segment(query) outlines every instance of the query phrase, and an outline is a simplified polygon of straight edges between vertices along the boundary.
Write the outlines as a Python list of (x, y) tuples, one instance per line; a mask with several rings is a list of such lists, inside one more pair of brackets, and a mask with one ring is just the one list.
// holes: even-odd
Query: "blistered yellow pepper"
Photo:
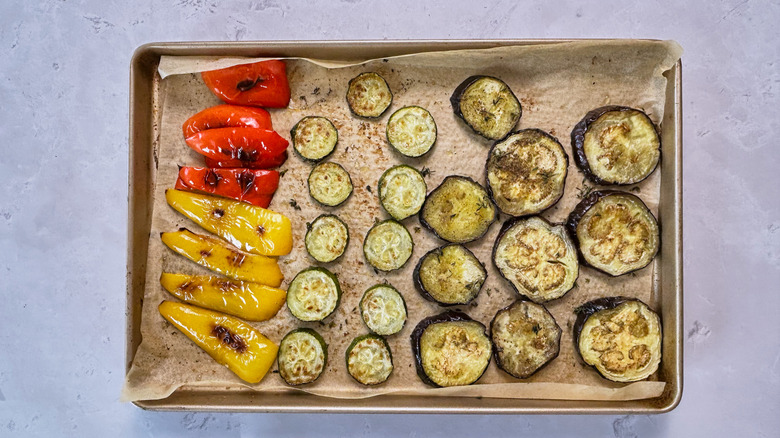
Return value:
[(284, 278), (276, 258), (244, 252), (237, 249), (218, 239), (193, 233), (185, 228), (183, 228), (176, 232), (161, 233), (161, 238), (164, 244), (178, 253), (205, 267), (234, 279), (259, 283), (278, 288)]
[(283, 215), (257, 206), (224, 198), (200, 194), (192, 192), (171, 189), (166, 191), (166, 198), (169, 205), (205, 229), (218, 235), (243, 250), (262, 255), (279, 256), (288, 254), (292, 248), (292, 230), (290, 220)]
[(257, 383), (263, 378), (276, 360), (279, 347), (250, 325), (230, 316), (181, 303), (165, 301), (157, 307), (161, 315), (219, 363), (224, 365), (246, 382)]
[(211, 276), (163, 273), (160, 279), (162, 286), (169, 292), (185, 302), (209, 309), (225, 313), (252, 321), (264, 321), (274, 317), (286, 300), (286, 291), (256, 283), (234, 280)]

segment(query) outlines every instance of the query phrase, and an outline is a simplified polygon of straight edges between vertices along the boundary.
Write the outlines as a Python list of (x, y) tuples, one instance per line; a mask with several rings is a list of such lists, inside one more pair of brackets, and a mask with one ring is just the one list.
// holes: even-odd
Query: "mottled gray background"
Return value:
[[(523, 4), (513, 1), (332, 1), (311, 5), (305, 1), (218, 2), (213, 0), (115, 2), (57, 0), (30, 2), (0, 1), (0, 178), (0, 298), (0, 436), (254, 436), (331, 436), (368, 435), (444, 437), (462, 435), (655, 437), (659, 436), (778, 436), (780, 421), (780, 187), (778, 148), (780, 94), (780, 6), (778, 2), (739, 0), (696, 2), (574, 2)], [(149, 41), (459, 38), (560, 38), (564, 37), (660, 38), (677, 40), (684, 48), (685, 386), (682, 404), (670, 414), (658, 416), (509, 416), (273, 415), (152, 413), (117, 401), (124, 373), (128, 67), (134, 48)]]

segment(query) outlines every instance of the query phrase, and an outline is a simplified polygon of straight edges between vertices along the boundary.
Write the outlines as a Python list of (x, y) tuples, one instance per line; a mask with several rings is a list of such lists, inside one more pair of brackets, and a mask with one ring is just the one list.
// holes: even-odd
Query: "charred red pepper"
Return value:
[(202, 77), (207, 87), (218, 97), (227, 103), (278, 108), (286, 107), (289, 103), (290, 97), (290, 90), (286, 72), (286, 66), (284, 62), (279, 60), (270, 60), (249, 64), (244, 64), (217, 70), (202, 72)]
[(214, 169), (195, 167), (181, 167), (178, 176), (175, 187), (181, 190), (198, 191), (229, 198), (267, 208), (278, 186), (279, 178), (279, 172), (272, 170), (248, 169)]
[(276, 167), (285, 161), (288, 141), (274, 131), (265, 129), (232, 127), (226, 128), (208, 129), (186, 138), (186, 143), (193, 149), (206, 157), (213, 163), (225, 163), (219, 166), (206, 164), (210, 167), (228, 167), (267, 168)]
[(273, 129), (270, 115), (265, 109), (247, 106), (232, 105), (223, 104), (208, 108), (192, 116), (184, 123), (182, 127), (185, 139), (205, 130), (232, 127), (237, 127), (267, 129)]

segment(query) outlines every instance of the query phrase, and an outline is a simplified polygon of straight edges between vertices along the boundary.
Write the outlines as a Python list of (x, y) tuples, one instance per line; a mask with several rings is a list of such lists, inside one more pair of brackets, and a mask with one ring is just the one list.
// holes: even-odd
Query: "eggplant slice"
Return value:
[(498, 140), (504, 138), (514, 127), (522, 116), (521, 104), (508, 85), (498, 78), (487, 76), (471, 76), (461, 83), (456, 89), (450, 99), (454, 112), (458, 116), (479, 135), (491, 140)]
[(581, 357), (587, 364), (592, 366), (606, 379), (618, 382), (633, 382), (645, 379), (657, 371), (661, 358), (662, 346), (661, 318), (644, 303), (636, 299), (623, 297), (608, 297), (594, 300), (584, 304), (574, 311), (578, 314), (574, 327), (575, 346)]
[(327, 360), (327, 345), (321, 335), (311, 328), (298, 328), (286, 334), (280, 343), (277, 360), (279, 374), (286, 383), (293, 386), (310, 383), (318, 379), (324, 370)]
[(355, 380), (364, 385), (376, 385), (386, 381), (394, 369), (391, 350), (385, 339), (380, 336), (373, 334), (368, 334), (356, 337), (346, 350), (345, 358), (348, 372)]
[(598, 184), (611, 185), (625, 185), (638, 183), (648, 177), (657, 166), (660, 158), (660, 139), (657, 129), (647, 114), (640, 110), (622, 106), (605, 106), (591, 111), (575, 126), (571, 134), (572, 146), (576, 164), (588, 178)]
[(366, 118), (378, 118), (388, 109), (391, 104), (393, 99), (393, 95), (387, 83), (383, 77), (376, 73), (372, 72), (366, 72), (359, 75), (349, 81), (346, 98), (350, 109), (355, 115)]
[(659, 250), (660, 244), (659, 228), (656, 219), (640, 198), (629, 193), (620, 191), (595, 191), (578, 204), (568, 218), (567, 227), (578, 248), (582, 262), (612, 276), (619, 276), (643, 268), (651, 262)]
[(491, 334), (494, 356), (498, 367), (514, 377), (523, 379), (529, 377), (558, 356), (560, 349), (561, 329), (553, 317), (544, 306), (528, 301), (520, 300), (505, 308), (498, 311), (491, 323)]
[(500, 232), (493, 249), (493, 261), (500, 273), (514, 288), (518, 293), (537, 303), (542, 303), (559, 298), (572, 289), (579, 273), (579, 265), (575, 246), (563, 225), (552, 225), (543, 218), (535, 216), (528, 218), (517, 218), (507, 221)]
[(423, 319), (416, 327), (411, 336), (412, 347), (417, 373), (424, 383), (439, 387), (467, 385), (474, 383), (481, 377), (489, 365), (492, 349), (491, 341), (485, 332), (485, 327), (482, 323), (473, 320), (466, 314), (455, 311), (450, 311)]
[(524, 216), (538, 213), (554, 205), (563, 194), (568, 165), (568, 157), (560, 143), (553, 136), (539, 129), (528, 129), (515, 132), (503, 140), (496, 142), (489, 153), (486, 165), (486, 182), (491, 197), (501, 211), (511, 216)]
[(497, 218), (498, 213), (486, 190), (479, 184), (470, 178), (463, 176), (452, 175), (445, 178), (443, 182), (427, 196), (419, 215), (421, 224), (432, 231), (441, 239), (454, 243), (466, 243), (482, 237)]
[(413, 275), (415, 286), (423, 297), (444, 306), (468, 304), (476, 298), (487, 278), (487, 271), (485, 267), (469, 249), (459, 244), (450, 244), (442, 247), (433, 249), (420, 258)]

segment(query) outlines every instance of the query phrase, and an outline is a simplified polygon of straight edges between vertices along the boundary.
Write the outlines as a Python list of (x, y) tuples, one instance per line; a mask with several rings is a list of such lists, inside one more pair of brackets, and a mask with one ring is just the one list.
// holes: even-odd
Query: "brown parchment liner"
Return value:
[[(523, 115), (516, 129), (540, 128), (557, 137), (570, 157), (564, 197), (541, 215), (554, 222), (562, 222), (591, 185), (575, 167), (569, 137), (572, 128), (590, 109), (609, 104), (643, 108), (657, 124), (662, 118), (666, 79), (661, 75), (679, 59), (682, 49), (674, 42), (644, 41), (591, 41), (416, 54), (351, 64), (335, 61), (287, 60), (292, 96), (288, 109), (270, 110), (275, 130), (289, 140), (289, 130), (302, 116), (326, 115), (339, 130), (339, 143), (329, 160), (340, 163), (350, 172), (355, 188), (352, 196), (338, 208), (321, 207), (308, 196), (306, 178), (312, 166), (292, 153), (280, 170), (285, 171), (270, 208), (288, 216), (293, 224), (293, 252), (279, 259), (286, 286), (298, 271), (317, 263), (307, 255), (303, 243), (307, 223), (322, 213), (335, 213), (349, 225), (351, 241), (341, 260), (323, 265), (338, 275), (343, 292), (340, 307), (322, 323), (301, 323), (284, 306), (273, 320), (252, 324), (277, 344), (288, 330), (308, 326), (320, 332), (329, 345), (329, 359), (323, 375), (315, 383), (293, 390), (275, 373), (269, 373), (260, 383), (249, 386), (211, 358), (159, 315), (156, 307), (164, 300), (176, 300), (158, 284), (161, 272), (210, 273), (171, 251), (160, 242), (159, 233), (185, 227), (201, 234), (205, 231), (167, 206), (163, 192), (174, 185), (179, 165), (203, 166), (205, 161), (185, 144), (180, 126), (190, 115), (221, 102), (208, 91), (197, 72), (253, 61), (245, 58), (163, 57), (160, 66), (162, 107), (153, 194), (154, 198), (141, 326), (142, 340), (127, 376), (121, 398), (126, 401), (164, 398), (182, 385), (217, 388), (246, 387), (265, 392), (301, 390), (326, 397), (361, 398), (389, 393), (506, 398), (594, 400), (629, 400), (659, 397), (665, 385), (655, 374), (649, 381), (621, 384), (606, 381), (578, 358), (572, 339), (573, 310), (582, 303), (599, 297), (621, 295), (639, 298), (659, 312), (656, 262), (637, 272), (616, 279), (582, 266), (576, 287), (565, 296), (546, 305), (563, 330), (559, 357), (525, 381), (512, 378), (492, 364), (477, 384), (468, 387), (430, 388), (417, 378), (408, 337), (420, 319), (445, 310), (421, 297), (413, 287), (412, 270), (422, 254), (444, 243), (422, 228), (416, 216), (403, 221), (414, 238), (414, 255), (400, 271), (379, 274), (363, 261), (362, 240), (375, 220), (390, 217), (380, 208), (375, 191), (381, 172), (398, 163), (431, 170), (426, 179), (430, 192), (449, 174), (468, 175), (484, 185), (484, 167), (490, 142), (473, 133), (453, 112), (448, 98), (457, 85), (469, 75), (484, 74), (501, 77), (522, 101)], [(353, 337), (367, 332), (357, 307), (364, 291), (372, 285), (389, 281), (407, 300), (409, 319), (401, 333), (388, 337), (395, 369), (386, 383), (373, 387), (361, 386), (346, 373), (343, 353)], [(405, 105), (420, 105), (431, 112), (438, 126), (438, 140), (429, 155), (413, 160), (399, 155), (385, 141), (385, 124), (391, 113)], [(483, 238), (467, 245), (488, 268), (488, 279), (476, 301), (459, 308), (488, 327), (495, 313), (517, 297), (492, 264), (491, 251), (502, 222), (508, 218), (503, 214)], [(369, 120), (352, 116), (344, 99), (349, 79), (364, 71), (376, 71), (386, 79), (394, 95), (392, 106), (380, 119)], [(624, 188), (638, 195), (657, 216), (660, 174), (658, 169), (645, 182)]]

